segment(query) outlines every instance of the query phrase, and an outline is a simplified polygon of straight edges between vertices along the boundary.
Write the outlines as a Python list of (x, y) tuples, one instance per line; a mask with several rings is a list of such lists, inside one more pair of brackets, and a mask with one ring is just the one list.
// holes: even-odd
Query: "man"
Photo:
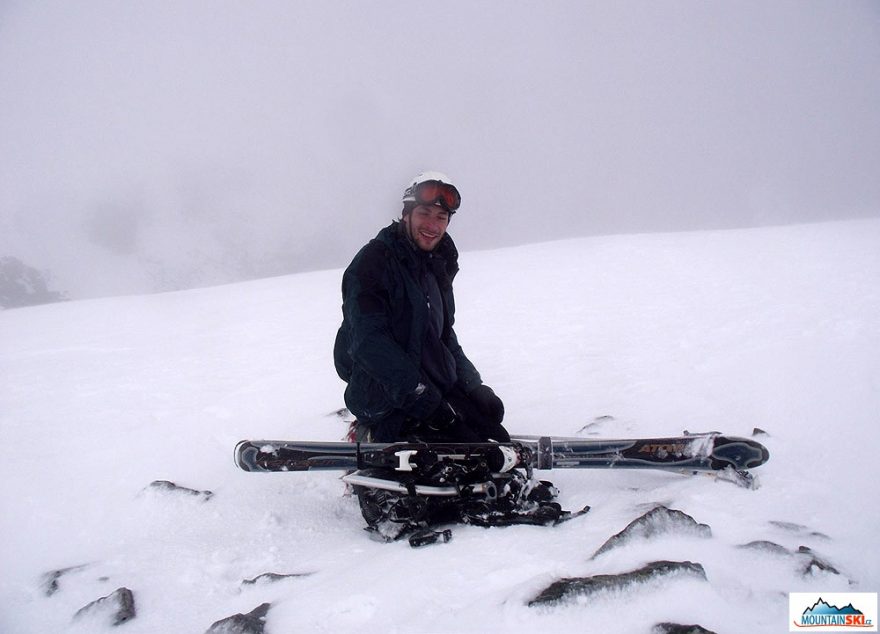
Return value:
[(345, 404), (356, 417), (355, 436), (359, 441), (390, 442), (402, 440), (484, 442), (490, 440), (505, 442), (511, 438), (502, 425), (504, 405), (492, 389), (483, 384), (479, 373), (464, 353), (453, 330), (455, 307), (452, 282), (458, 270), (458, 253), (447, 229), (451, 216), (460, 208), (461, 196), (446, 174), (426, 171), (413, 179), (404, 192), (402, 217), (384, 229), (358, 252), (342, 277), (343, 321), (335, 340), (334, 359), (338, 375), (348, 383), (345, 393)]

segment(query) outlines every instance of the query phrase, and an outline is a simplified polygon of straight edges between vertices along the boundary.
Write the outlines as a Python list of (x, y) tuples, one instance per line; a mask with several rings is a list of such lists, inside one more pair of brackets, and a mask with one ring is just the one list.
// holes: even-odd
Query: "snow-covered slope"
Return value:
[[(124, 586), (133, 590), (137, 614), (120, 632), (203, 632), (215, 621), (271, 601), (266, 633), (302, 631), (474, 632), (567, 631), (648, 632), (656, 622), (699, 623), (713, 632), (785, 632), (789, 591), (878, 591), (876, 544), (880, 521), (874, 495), (880, 472), (875, 454), (880, 432), (880, 219), (736, 231), (599, 237), (464, 254), (456, 284), (459, 339), (486, 379), (506, 401), (508, 428), (519, 433), (571, 435), (578, 432), (610, 437), (669, 434), (716, 429), (744, 436), (762, 427), (772, 460), (757, 471), (761, 487), (753, 492), (710, 479), (646, 471), (562, 471), (541, 473), (559, 486), (564, 508), (592, 505), (590, 514), (557, 527), (455, 528), (451, 543), (419, 549), (370, 541), (357, 508), (334, 473), (246, 474), (232, 467), (231, 450), (240, 438), (340, 439), (345, 425), (332, 413), (342, 406), (342, 385), (333, 372), (331, 350), (339, 318), (339, 270), (185, 292), (58, 304), (0, 312), (0, 631), (7, 634), (105, 630), (99, 617), (72, 618), (79, 608)], [(555, 579), (630, 571), (656, 559), (700, 562), (709, 581), (678, 577), (543, 609), (526, 604)], [(593, 558), (593, 553), (612, 535), (659, 503), (685, 512), (711, 527), (712, 536), (674, 535), (635, 541)], [(840, 573), (816, 569), (802, 576), (799, 556), (737, 547), (756, 540), (769, 540), (791, 551), (806, 545)], [(147, 488), (161, 478), (214, 494), (208, 499)], [(242, 586), (242, 581), (268, 572), (303, 576)], [(44, 573), (74, 567), (56, 579), (57, 591), (47, 597)]]

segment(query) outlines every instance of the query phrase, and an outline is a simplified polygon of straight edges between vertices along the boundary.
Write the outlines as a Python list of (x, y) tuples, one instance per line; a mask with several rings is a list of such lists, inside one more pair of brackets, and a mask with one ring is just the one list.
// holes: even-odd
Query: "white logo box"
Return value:
[(789, 594), (789, 632), (877, 632), (877, 593), (803, 592)]

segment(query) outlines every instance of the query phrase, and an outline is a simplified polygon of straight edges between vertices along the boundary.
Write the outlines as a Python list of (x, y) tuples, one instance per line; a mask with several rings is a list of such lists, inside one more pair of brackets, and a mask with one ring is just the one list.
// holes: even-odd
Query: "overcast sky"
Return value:
[(405, 181), (424, 168), (445, 171), (457, 181), (464, 201), (449, 230), (464, 250), (599, 233), (714, 228), (808, 221), (880, 214), (880, 1), (709, 2), (465, 1), (458, 2), (291, 0), (265, 2), (90, 0), (70, 2), (0, 1), (0, 252), (53, 272), (58, 286), (80, 296), (203, 284), (308, 269), (344, 266), (359, 247), (398, 214)]

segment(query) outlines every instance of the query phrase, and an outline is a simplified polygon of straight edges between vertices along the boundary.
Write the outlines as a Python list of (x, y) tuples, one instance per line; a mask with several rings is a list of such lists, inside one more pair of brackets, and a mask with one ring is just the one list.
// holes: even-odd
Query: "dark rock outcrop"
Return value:
[(195, 497), (199, 497), (206, 501), (210, 500), (214, 495), (212, 491), (206, 490), (201, 491), (177, 485), (173, 482), (165, 480), (156, 480), (149, 485), (146, 490), (172, 494), (175, 495), (181, 495)]
[(272, 573), (270, 572), (261, 574), (251, 579), (246, 579), (242, 581), (242, 585), (255, 585), (261, 583), (270, 583), (280, 581), (285, 579), (303, 577), (311, 575), (313, 573), (300, 573), (286, 574)]
[(634, 539), (649, 539), (661, 535), (670, 534), (694, 536), (704, 538), (712, 537), (711, 529), (708, 525), (699, 523), (686, 513), (663, 506), (658, 506), (632, 522), (620, 532), (610, 538), (594, 553), (593, 558), (629, 542)]
[(774, 527), (784, 531), (797, 534), (803, 537), (812, 537), (829, 540), (832, 539), (827, 535), (818, 531), (814, 531), (808, 527), (800, 524), (784, 521), (770, 521), (769, 524)]
[(123, 586), (107, 596), (94, 601), (82, 608), (75, 614), (74, 619), (79, 620), (86, 618), (103, 620), (115, 627), (136, 617), (136, 611), (134, 597), (132, 591)]
[(40, 585), (46, 597), (50, 597), (60, 590), (60, 586), (59, 582), (62, 577), (70, 573), (76, 572), (85, 569), (87, 565), (79, 565), (51, 571), (42, 575)]
[(796, 554), (799, 557), (805, 562), (802, 571), (803, 576), (810, 575), (817, 571), (827, 572), (838, 575), (841, 574), (831, 563), (817, 555), (811, 548), (804, 546), (800, 546)]
[(769, 554), (783, 556), (788, 556), (792, 554), (788, 549), (774, 542), (765, 540), (757, 540), (741, 545), (737, 547), (741, 549), (757, 551)]
[(818, 555), (810, 548), (806, 546), (800, 546), (797, 551), (792, 551), (774, 542), (763, 540), (759, 540), (738, 546), (742, 549), (755, 550), (778, 556), (789, 557), (798, 562), (800, 575), (805, 576), (814, 574), (818, 571), (839, 575), (841, 574), (835, 566), (825, 559)]
[(652, 631), (652, 634), (715, 634), (715, 633), (699, 625), (686, 625), (671, 623), (660, 623), (655, 625)]
[(701, 564), (688, 561), (680, 562), (656, 561), (636, 570), (616, 575), (598, 575), (590, 577), (560, 579), (549, 586), (527, 604), (531, 606), (535, 606), (555, 604), (568, 599), (584, 596), (607, 590), (622, 590), (639, 583), (649, 582), (659, 578), (684, 577), (706, 580), (706, 574)]
[(265, 619), (271, 606), (271, 603), (264, 603), (259, 606), (247, 614), (243, 614), (239, 613), (213, 623), (204, 634), (264, 634)]

